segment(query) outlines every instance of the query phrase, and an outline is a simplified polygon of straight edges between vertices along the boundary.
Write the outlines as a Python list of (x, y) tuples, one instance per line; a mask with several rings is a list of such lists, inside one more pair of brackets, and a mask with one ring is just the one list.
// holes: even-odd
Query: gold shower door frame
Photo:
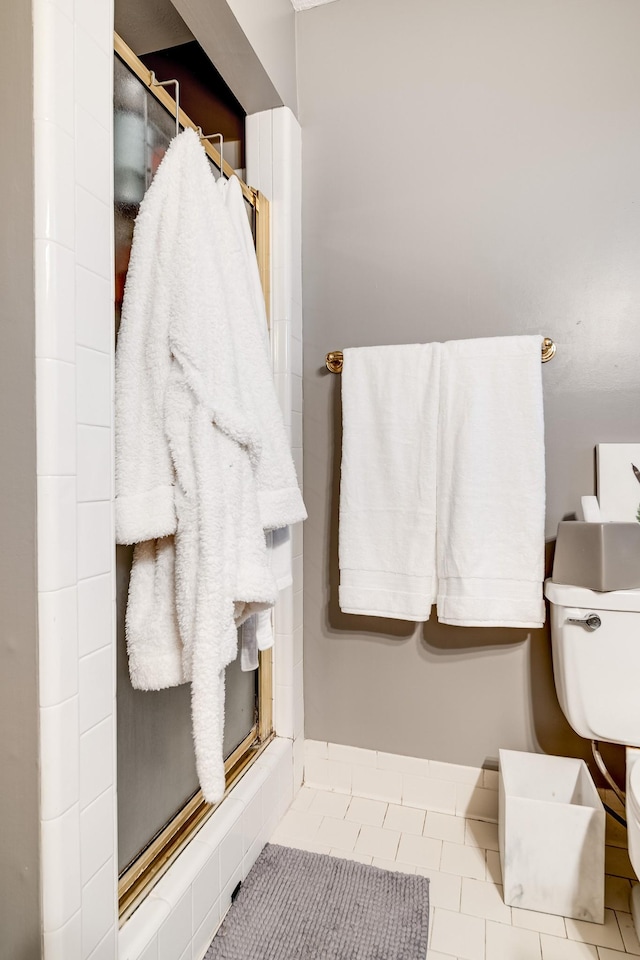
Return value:
[[(142, 852), (120, 877), (118, 887), (120, 925), (124, 923), (216, 808), (205, 801), (200, 789)], [(258, 757), (273, 737), (273, 681), (272, 650), (259, 653), (258, 698), (258, 720), (248, 735), (225, 762), (226, 784), (225, 798), (234, 785)], [(254, 207), (256, 251), (269, 322), (270, 290), (270, 214), (269, 201), (261, 193), (240, 180), (244, 197)], [(164, 88), (152, 85), (151, 73), (121, 38), (114, 33), (114, 52), (141, 81), (172, 116), (176, 116), (177, 104)], [(207, 141), (203, 141), (204, 148), (217, 167), (221, 167), (220, 153)], [(180, 107), (179, 118), (181, 126), (197, 130), (196, 126)], [(227, 177), (234, 175), (233, 168), (224, 160), (224, 172)]]

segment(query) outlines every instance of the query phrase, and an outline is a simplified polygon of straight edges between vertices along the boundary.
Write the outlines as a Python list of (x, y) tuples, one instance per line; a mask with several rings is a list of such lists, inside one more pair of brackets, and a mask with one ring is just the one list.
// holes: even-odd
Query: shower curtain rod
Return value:
[[(327, 369), (334, 374), (342, 374), (344, 359), (342, 351), (333, 351), (326, 354), (325, 364)], [(545, 363), (552, 359), (556, 352), (556, 346), (553, 340), (549, 338), (544, 338), (541, 347), (541, 362)]]
[[(195, 124), (175, 100), (165, 89), (163, 84), (176, 83), (176, 89), (178, 89), (176, 80), (158, 81), (153, 71), (149, 71), (122, 38), (114, 31), (114, 50), (116, 54), (149, 90), (153, 95), (176, 120), (176, 131), (179, 126), (193, 129), (201, 138), (201, 142), (208, 155), (224, 176), (228, 178), (235, 175), (235, 171), (228, 162), (224, 160), (222, 153), (217, 151), (202, 134), (201, 128)], [(238, 177), (245, 199), (255, 207), (257, 203), (257, 192)], [(222, 135), (213, 134), (209, 137), (217, 137)]]

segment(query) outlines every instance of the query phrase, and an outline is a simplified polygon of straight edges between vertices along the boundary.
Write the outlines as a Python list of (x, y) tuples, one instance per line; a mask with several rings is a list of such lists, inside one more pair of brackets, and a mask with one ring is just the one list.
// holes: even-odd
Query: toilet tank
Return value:
[[(561, 707), (572, 728), (582, 737), (640, 747), (640, 589), (604, 592), (597, 592), (584, 588), (554, 583), (548, 579), (545, 585), (545, 594), (551, 603), (551, 630), (555, 686)], [(595, 613), (602, 623), (594, 631), (582, 624), (568, 622), (586, 618)]]

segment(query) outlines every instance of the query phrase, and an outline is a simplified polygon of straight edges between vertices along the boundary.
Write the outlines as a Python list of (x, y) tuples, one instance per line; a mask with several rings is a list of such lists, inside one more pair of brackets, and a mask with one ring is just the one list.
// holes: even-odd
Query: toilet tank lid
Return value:
[(556, 583), (549, 579), (545, 583), (545, 596), (553, 603), (560, 606), (586, 608), (594, 610), (640, 611), (640, 588), (603, 592), (595, 591), (582, 587)]

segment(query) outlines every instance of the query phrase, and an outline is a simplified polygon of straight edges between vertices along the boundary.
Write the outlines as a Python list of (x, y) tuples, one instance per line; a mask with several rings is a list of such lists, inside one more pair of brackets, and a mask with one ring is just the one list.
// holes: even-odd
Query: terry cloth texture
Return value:
[(427, 949), (429, 909), (429, 883), (428, 878), (388, 871), (344, 859), (276, 845), (267, 845), (242, 885), (238, 895), (206, 955), (205, 960), (424, 960)]
[(224, 670), (237, 654), (237, 627), (251, 615), (274, 606), (278, 590), (268, 557), (264, 531), (297, 522), (306, 516), (273, 383), (263, 309), (260, 316), (247, 252), (214, 179), (204, 150), (194, 130), (186, 130), (173, 140), (142, 203), (135, 227), (116, 355), (116, 536), (119, 543), (136, 543), (125, 624), (132, 686), (150, 691), (191, 681), (193, 727), (198, 774), (205, 798), (216, 803), (225, 790), (222, 738), (224, 722)]
[(545, 470), (540, 336), (518, 336), (446, 342), (442, 351), (437, 499), (438, 585), (437, 611), (440, 622), (462, 626), (542, 627), (546, 618), (542, 589), (544, 574)]
[(343, 437), (340, 495), (339, 539), (340, 579), (339, 598), (342, 611), (418, 621), (426, 621), (436, 597), (436, 482), (440, 344), (345, 349), (342, 377)]
[(339, 546), (340, 578), (339, 599), (342, 612), (421, 621), (427, 620), (435, 601), (440, 622), (463, 626), (541, 627), (545, 617), (542, 587), (544, 568), (545, 473), (540, 336), (522, 336), (345, 350), (342, 378), (343, 426)]

